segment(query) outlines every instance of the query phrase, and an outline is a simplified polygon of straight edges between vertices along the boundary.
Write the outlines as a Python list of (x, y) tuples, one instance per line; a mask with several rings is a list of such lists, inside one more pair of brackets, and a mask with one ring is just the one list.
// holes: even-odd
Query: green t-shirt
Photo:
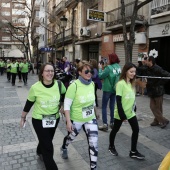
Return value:
[(11, 68), (10, 70), (11, 64), (12, 63), (7, 63), (7, 67), (6, 65), (7, 69), (7, 72), (10, 72)]
[[(71, 84), (68, 88), (66, 93), (65, 98), (72, 99), (73, 101), (70, 110), (70, 116), (71, 120), (78, 122), (87, 122), (95, 118), (94, 108), (95, 98), (94, 87), (94, 83), (92, 83), (88, 85), (86, 85), (80, 82), (80, 80), (77, 80)], [(88, 115), (88, 111), (90, 111), (91, 114)]]
[(28, 67), (29, 67), (28, 63), (22, 63), (21, 66), (21, 73), (27, 73), (28, 71)]
[(18, 64), (16, 63), (11, 63), (11, 73), (17, 73)]
[[(116, 95), (121, 96), (122, 98), (122, 106), (125, 114), (127, 118), (128, 119), (129, 119), (135, 116), (134, 108), (135, 100), (135, 88), (134, 90), (132, 86), (129, 82), (128, 84), (123, 80), (122, 80), (118, 82), (116, 86)], [(115, 104), (114, 117), (115, 118), (120, 120), (119, 114), (118, 113), (117, 104)]]
[[(47, 115), (56, 114), (56, 118), (59, 118), (59, 111), (58, 113), (59, 108), (59, 106), (58, 108), (60, 96), (59, 89), (57, 81), (56, 80), (54, 84), (52, 87), (48, 88), (46, 88), (40, 81), (32, 85), (29, 91), (28, 97), (27, 99), (32, 102), (34, 102), (34, 108), (32, 113), (32, 117), (36, 119), (42, 120), (42, 115)], [(61, 94), (64, 94), (66, 91), (66, 89), (62, 82), (61, 84)]]

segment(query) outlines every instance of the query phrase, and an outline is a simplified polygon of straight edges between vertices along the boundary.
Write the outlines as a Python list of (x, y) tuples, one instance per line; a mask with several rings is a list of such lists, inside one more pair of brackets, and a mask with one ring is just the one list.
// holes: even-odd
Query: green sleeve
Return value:
[(66, 93), (65, 98), (68, 98), (73, 100), (75, 97), (77, 86), (76, 88), (76, 83), (73, 82), (68, 88)]
[(122, 82), (118, 82), (116, 86), (116, 96), (122, 96), (123, 94), (122, 95), (123, 90), (123, 86)]
[(31, 87), (29, 91), (28, 98), (27, 99), (32, 102), (35, 102), (36, 99), (35, 94), (33, 87)]
[(99, 69), (99, 77), (100, 79), (104, 79), (104, 78), (108, 77), (110, 71), (108, 67), (104, 67), (106, 68), (102, 71), (102, 69)]
[(61, 81), (61, 94), (65, 94), (66, 93), (66, 89), (63, 83)]

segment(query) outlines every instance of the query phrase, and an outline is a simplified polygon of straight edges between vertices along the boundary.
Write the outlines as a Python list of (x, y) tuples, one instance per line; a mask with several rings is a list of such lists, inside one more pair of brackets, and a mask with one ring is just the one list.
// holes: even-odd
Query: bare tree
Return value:
[(127, 35), (126, 17), (125, 10), (126, 10), (125, 1), (126, 0), (121, 0), (121, 14), (122, 18), (123, 32), (124, 41), (125, 55), (125, 62), (128, 63), (126, 62), (131, 62), (132, 60), (132, 53), (133, 47), (135, 36), (135, 21), (137, 18), (137, 14), (139, 9), (145, 5), (149, 3), (154, 0), (146, 0), (140, 3), (139, 4), (139, 0), (135, 0), (134, 2), (134, 6), (133, 11), (131, 18), (131, 23), (130, 28), (129, 41)]

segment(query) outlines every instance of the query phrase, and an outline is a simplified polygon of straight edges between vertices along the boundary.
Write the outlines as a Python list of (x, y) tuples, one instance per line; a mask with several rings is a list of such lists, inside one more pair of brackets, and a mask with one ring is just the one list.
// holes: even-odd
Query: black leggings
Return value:
[(56, 126), (53, 128), (43, 128), (42, 125), (42, 120), (40, 120), (32, 118), (32, 123), (38, 138), (39, 142), (37, 148), (37, 154), (42, 154), (44, 163), (46, 168), (46, 170), (58, 170), (58, 168), (53, 158), (54, 152), (53, 144), (52, 142), (55, 132), (55, 131), (57, 127), (59, 122), (59, 118), (57, 119)]
[[(135, 116), (130, 119), (128, 121), (132, 129), (131, 145), (131, 151), (136, 151), (137, 145), (138, 135), (139, 131), (139, 127), (138, 122), (136, 116)], [(112, 130), (110, 134), (110, 147), (114, 147), (114, 143), (116, 135), (120, 128), (122, 124), (122, 121), (117, 119), (114, 120), (114, 125)]]

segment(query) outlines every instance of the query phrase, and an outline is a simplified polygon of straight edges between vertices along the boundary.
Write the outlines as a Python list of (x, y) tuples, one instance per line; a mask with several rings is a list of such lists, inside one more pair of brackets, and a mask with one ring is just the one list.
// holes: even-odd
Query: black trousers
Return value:
[(7, 72), (7, 80), (10, 81), (11, 77), (11, 73), (9, 72)]
[(16, 75), (18, 74), (14, 73), (11, 73), (12, 77), (12, 85), (15, 85)]
[(42, 124), (42, 120), (39, 120), (32, 118), (32, 123), (38, 138), (39, 142), (39, 143), (37, 147), (37, 154), (42, 154), (44, 163), (45, 164), (46, 170), (58, 170), (58, 168), (53, 158), (54, 152), (53, 144), (52, 142), (55, 132), (55, 131), (57, 127), (59, 122), (59, 118), (57, 119), (56, 126), (53, 128), (43, 128)]
[(26, 83), (27, 83), (27, 77), (28, 73), (22, 73), (23, 82)]
[[(128, 121), (132, 129), (131, 145), (131, 151), (136, 151), (137, 149), (137, 143), (138, 139), (139, 127), (138, 122), (136, 116), (135, 116), (130, 119)], [(114, 143), (116, 135), (120, 128), (122, 124), (122, 121), (117, 119), (114, 119), (114, 125), (112, 130), (110, 134), (110, 146), (113, 147), (114, 147)]]
[(21, 76), (21, 71), (18, 71), (18, 76), (20, 81), (22, 77)]

